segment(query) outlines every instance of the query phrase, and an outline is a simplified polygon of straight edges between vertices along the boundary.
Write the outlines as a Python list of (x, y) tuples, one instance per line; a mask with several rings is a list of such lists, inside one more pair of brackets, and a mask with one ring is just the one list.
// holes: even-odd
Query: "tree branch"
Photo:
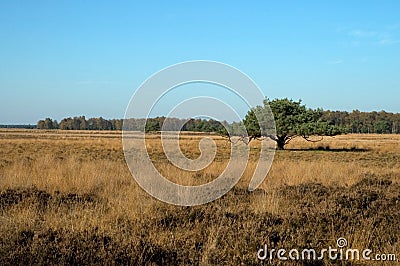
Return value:
[(302, 136), (306, 141), (313, 142), (318, 142), (323, 140), (323, 136), (320, 137), (322, 138), (318, 140), (314, 140), (308, 139), (311, 137), (307, 136)]
[(289, 136), (285, 138), (285, 146), (287, 144), (293, 139), (299, 136), (296, 135), (294, 136)]

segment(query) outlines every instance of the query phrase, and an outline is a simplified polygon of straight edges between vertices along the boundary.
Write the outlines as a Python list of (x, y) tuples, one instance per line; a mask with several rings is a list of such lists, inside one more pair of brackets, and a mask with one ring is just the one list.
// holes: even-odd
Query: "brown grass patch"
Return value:
[[(252, 144), (252, 153), (247, 170), (237, 186), (220, 199), (205, 205), (194, 207), (181, 207), (165, 204), (149, 196), (136, 184), (125, 164), (119, 132), (56, 131), (0, 130), (0, 264), (98, 264), (171, 265), (182, 264), (221, 265), (259, 265), (256, 252), (267, 243), (270, 247), (299, 248), (326, 248), (330, 245), (334, 247), (338, 237), (345, 237), (352, 248), (370, 248), (376, 253), (396, 253), (400, 258), (400, 149), (400, 136), (374, 135), (351, 135), (325, 139), (317, 144), (296, 139), (287, 147), (291, 150), (277, 151), (271, 170), (261, 187), (252, 193), (246, 190), (257, 160), (257, 143)], [(219, 148), (216, 159), (209, 167), (198, 173), (179, 171), (167, 162), (160, 146), (158, 136), (154, 135), (149, 143), (152, 158), (161, 172), (168, 173), (171, 180), (186, 184), (204, 183), (216, 177), (224, 168), (229, 157), (229, 145), (222, 139), (213, 136)], [(198, 145), (201, 135), (185, 135), (181, 142), (183, 152), (195, 158), (199, 155)], [(317, 265), (329, 265), (337, 263), (326, 260)], [(304, 266), (311, 262), (297, 263)]]

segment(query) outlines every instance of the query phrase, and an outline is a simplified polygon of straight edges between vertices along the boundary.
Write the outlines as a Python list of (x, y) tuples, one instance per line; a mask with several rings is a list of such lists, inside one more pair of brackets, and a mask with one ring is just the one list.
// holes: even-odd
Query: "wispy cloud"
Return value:
[[(376, 45), (383, 46), (394, 45), (400, 43), (399, 38), (396, 38), (396, 31), (400, 26), (400, 24), (394, 24), (386, 27), (385, 30), (380, 31), (374, 30), (366, 30), (362, 29), (348, 30), (346, 34), (352, 38), (350, 42), (351, 46), (358, 46), (362, 44)], [(353, 45), (356, 43), (358, 45)]]
[(397, 23), (389, 25), (388, 24), (387, 29), (391, 31), (399, 30), (400, 28), (400, 23)]
[(341, 59), (336, 59), (334, 60), (328, 61), (328, 64), (339, 64), (343, 63), (343, 60)]
[(358, 30), (353, 30), (348, 33), (350, 36), (363, 38), (368, 37), (373, 37), (378, 35), (378, 32), (374, 31)]
[(385, 32), (380, 35), (379, 35), (377, 39), (374, 43), (376, 45), (384, 46), (398, 44), (396, 43), (400, 43), (399, 39), (397, 39), (393, 33), (387, 32)]
[(400, 43), (400, 41), (398, 40), (397, 40), (390, 38), (383, 38), (376, 42), (377, 45), (385, 46), (386, 45), (392, 45)]

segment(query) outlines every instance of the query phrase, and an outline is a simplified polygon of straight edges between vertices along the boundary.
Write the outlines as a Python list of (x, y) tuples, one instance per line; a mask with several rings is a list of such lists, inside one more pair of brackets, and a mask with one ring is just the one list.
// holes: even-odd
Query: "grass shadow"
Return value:
[(331, 148), (328, 146), (317, 146), (319, 147), (304, 148), (298, 149), (300, 148), (288, 148), (284, 150), (291, 151), (317, 151), (336, 152), (365, 152), (370, 151), (370, 149), (353, 147), (347, 148)]

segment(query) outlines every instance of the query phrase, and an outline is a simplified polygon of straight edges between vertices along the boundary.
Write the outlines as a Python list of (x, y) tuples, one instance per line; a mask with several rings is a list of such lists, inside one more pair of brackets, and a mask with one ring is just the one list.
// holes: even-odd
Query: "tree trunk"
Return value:
[(278, 136), (276, 140), (278, 148), (278, 150), (284, 150), (284, 147), (286, 143), (285, 144), (286, 140), (286, 136)]

